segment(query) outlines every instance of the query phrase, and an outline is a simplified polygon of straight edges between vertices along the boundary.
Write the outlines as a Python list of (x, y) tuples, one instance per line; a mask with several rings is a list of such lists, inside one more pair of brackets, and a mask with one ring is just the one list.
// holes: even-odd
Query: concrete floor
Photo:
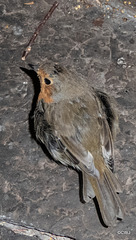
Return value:
[[(0, 67), (1, 71), (0, 88), (0, 104), (1, 108), (0, 129), (0, 240), (52, 239), (46, 236), (27, 233), (19, 228), (23, 226), (29, 229), (37, 229), (40, 235), (42, 229), (46, 232), (79, 240), (93, 240), (97, 239), (106, 240), (113, 239), (132, 240), (136, 239), (136, 165), (135, 161), (136, 151), (136, 5), (136, 1), (106, 0), (81, 1), (73, 0), (60, 0), (57, 8), (42, 30), (25, 62), (21, 60), (22, 53), (37, 25), (50, 8), (54, 1), (50, 0), (28, 1), (16, 0), (10, 1), (0, 0), (0, 17), (1, 21), (0, 32)], [(35, 76), (32, 77), (32, 72), (23, 69), (28, 69), (28, 63), (35, 64), (45, 59), (51, 59), (55, 62), (60, 62), (75, 69), (87, 78), (91, 85), (108, 93), (116, 99), (119, 116), (120, 131), (117, 137), (115, 147), (115, 171), (123, 185), (124, 191), (120, 196), (126, 211), (125, 219), (114, 227), (104, 228), (100, 222), (93, 200), (88, 204), (81, 203), (79, 196), (79, 176), (75, 171), (59, 165), (53, 161), (35, 141), (31, 117), (34, 109), (39, 85), (35, 83)], [(16, 224), (18, 231), (13, 231)]]

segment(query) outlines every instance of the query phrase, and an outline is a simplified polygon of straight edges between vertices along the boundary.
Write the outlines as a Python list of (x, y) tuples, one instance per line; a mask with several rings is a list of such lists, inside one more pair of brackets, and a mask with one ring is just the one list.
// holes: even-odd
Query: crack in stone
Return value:
[(28, 236), (32, 236), (30, 237), (36, 236), (41, 240), (70, 240), (71, 239), (75, 240), (72, 238), (66, 237), (54, 235), (55, 234), (48, 233), (43, 230), (35, 228), (36, 227), (28, 226), (24, 226), (21, 224), (16, 223), (11, 220), (10, 221), (8, 220), (4, 220), (2, 215), (1, 217), (0, 215), (0, 226), (2, 226), (6, 228), (11, 230), (12, 231), (17, 234)]

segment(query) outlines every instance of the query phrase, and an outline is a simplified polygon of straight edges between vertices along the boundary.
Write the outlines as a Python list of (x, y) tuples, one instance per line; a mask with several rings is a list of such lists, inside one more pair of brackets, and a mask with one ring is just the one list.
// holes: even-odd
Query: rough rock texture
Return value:
[[(0, 67), (1, 71), (0, 90), (0, 104), (1, 108), (0, 127), (0, 225), (5, 221), (44, 230), (57, 235), (68, 236), (77, 240), (113, 239), (134, 240), (136, 235), (136, 188), (135, 165), (136, 147), (136, 42), (136, 1), (108, 0), (85, 1), (75, 0), (60, 0), (57, 8), (42, 30), (25, 62), (21, 60), (22, 53), (37, 25), (53, 4), (52, 0), (27, 1), (19, 0), (8, 1), (0, 0)], [(104, 228), (100, 222), (93, 201), (87, 205), (80, 202), (79, 193), (79, 177), (76, 172), (55, 163), (40, 145), (35, 142), (32, 123), (32, 116), (39, 87), (35, 77), (28, 69), (27, 63), (37, 63), (42, 61), (46, 58), (69, 65), (87, 78), (91, 85), (108, 93), (116, 98), (119, 116), (120, 131), (116, 139), (115, 164), (115, 171), (122, 183), (125, 192), (120, 195), (126, 211), (125, 219), (114, 227)], [(15, 233), (10, 229), (0, 226), (0, 233), (0, 239), (28, 240), (41, 239), (37, 236), (22, 236), (20, 232)]]

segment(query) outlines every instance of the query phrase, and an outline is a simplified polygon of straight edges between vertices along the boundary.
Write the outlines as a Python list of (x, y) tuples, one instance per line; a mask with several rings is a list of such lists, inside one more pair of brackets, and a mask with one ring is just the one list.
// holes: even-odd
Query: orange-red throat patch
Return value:
[(47, 103), (52, 103), (53, 101), (52, 96), (53, 88), (52, 84), (48, 85), (46, 85), (44, 79), (47, 78), (52, 82), (54, 81), (50, 78), (49, 74), (46, 73), (43, 69), (39, 69), (37, 73), (40, 80), (40, 85), (41, 89), (38, 97), (38, 101), (42, 99)]

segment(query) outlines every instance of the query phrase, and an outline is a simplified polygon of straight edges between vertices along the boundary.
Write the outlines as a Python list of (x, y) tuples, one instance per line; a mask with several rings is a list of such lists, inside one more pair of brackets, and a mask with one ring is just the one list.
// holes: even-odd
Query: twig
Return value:
[(44, 18), (40, 23), (36, 29), (29, 42), (27, 46), (22, 55), (22, 60), (25, 60), (27, 56), (31, 50), (31, 47), (34, 42), (34, 41), (39, 33), (43, 26), (50, 17), (59, 4), (56, 0)]

